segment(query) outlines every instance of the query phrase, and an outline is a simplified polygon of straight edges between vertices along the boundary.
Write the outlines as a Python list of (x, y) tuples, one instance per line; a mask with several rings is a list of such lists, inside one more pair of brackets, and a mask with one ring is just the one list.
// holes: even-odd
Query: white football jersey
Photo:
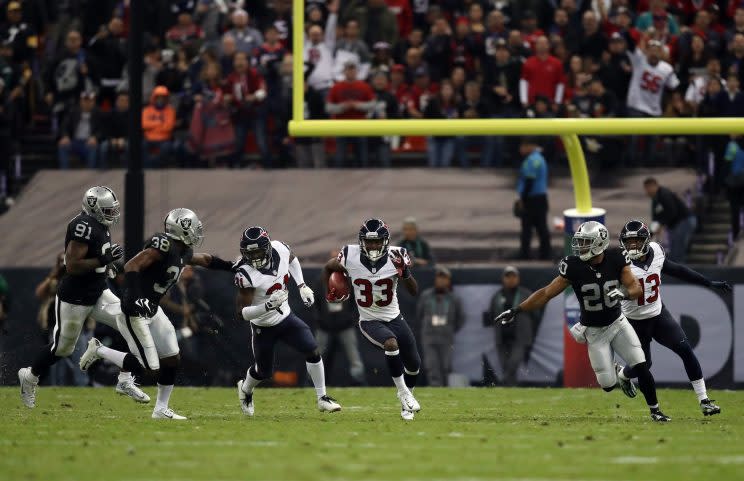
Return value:
[(344, 247), (339, 254), (338, 259), (349, 275), (354, 291), (354, 298), (357, 304), (361, 321), (367, 321), (374, 320), (386, 322), (392, 321), (400, 315), (397, 293), (398, 276), (396, 267), (392, 263), (391, 256), (393, 252), (400, 252), (407, 265), (411, 266), (411, 260), (405, 248), (389, 245), (387, 257), (374, 264), (362, 255), (360, 246), (352, 244)]
[(665, 257), (665, 253), (662, 247), (656, 242), (649, 242), (649, 250), (646, 259), (640, 266), (638, 261), (631, 261), (631, 270), (633, 274), (641, 283), (643, 289), (643, 293), (638, 299), (632, 300), (623, 300), (621, 306), (623, 314), (629, 319), (634, 320), (651, 318), (660, 314), (662, 309), (662, 305), (660, 288), (661, 284), (661, 275)]
[[(271, 244), (273, 248), (272, 253), (272, 260), (269, 266), (259, 270), (247, 264), (241, 265), (234, 278), (235, 285), (240, 288), (254, 288), (253, 305), (263, 305), (268, 301), (272, 293), (281, 289), (286, 289), (290, 278), (289, 269), (291, 250), (287, 245), (279, 241), (273, 240)], [(277, 325), (290, 314), (289, 301), (285, 301), (280, 308), (281, 313), (276, 309), (268, 311), (260, 316), (250, 320), (254, 325), (266, 327)]]
[(644, 53), (637, 49), (633, 52), (627, 52), (633, 66), (632, 77), (630, 82), (627, 100), (628, 107), (638, 110), (652, 116), (662, 116), (661, 101), (665, 88), (676, 89), (680, 83), (671, 64), (661, 60), (654, 66), (650, 65)]

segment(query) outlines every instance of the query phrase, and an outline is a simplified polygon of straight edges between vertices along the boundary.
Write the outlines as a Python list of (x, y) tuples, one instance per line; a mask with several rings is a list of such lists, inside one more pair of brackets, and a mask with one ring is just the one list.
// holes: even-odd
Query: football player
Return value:
[[(111, 243), (110, 227), (120, 220), (120, 204), (114, 192), (106, 186), (95, 186), (87, 190), (83, 196), (82, 211), (69, 222), (66, 230), (64, 259), (65, 271), (59, 284), (55, 302), (55, 327), (53, 333), (53, 342), (43, 348), (37, 355), (31, 366), (18, 370), (22, 402), (29, 408), (35, 407), (36, 391), (40, 377), (46, 375), (50, 367), (60, 359), (71, 355), (76, 345), (84, 323), (90, 317), (117, 330), (117, 318), (121, 313), (119, 300), (106, 286), (106, 267), (122, 258), (124, 253), (122, 247), (115, 243)], [(117, 393), (128, 396), (138, 402), (145, 403), (150, 402), (150, 397), (137, 387), (131, 373), (122, 370), (115, 389)]]
[[(631, 272), (641, 283), (644, 292), (635, 300), (625, 300), (621, 302), (622, 311), (637, 333), (646, 357), (647, 365), (651, 366), (650, 344), (652, 339), (676, 353), (682, 359), (685, 369), (696, 395), (702, 411), (706, 416), (720, 413), (720, 407), (708, 398), (701, 366), (683, 330), (662, 303), (660, 292), (662, 272), (691, 283), (726, 292), (732, 291), (731, 285), (724, 281), (712, 281), (696, 271), (667, 259), (665, 252), (660, 244), (651, 241), (652, 236), (649, 227), (641, 220), (630, 220), (623, 228), (620, 234), (620, 245), (626, 250), (631, 261)], [(618, 372), (621, 379), (626, 380), (636, 377), (637, 373), (629, 365)]]
[[(389, 370), (397, 389), (397, 395), (401, 405), (401, 417), (405, 420), (412, 420), (421, 407), (411, 392), (415, 385), (421, 362), (414, 335), (400, 312), (397, 295), (397, 286), (400, 279), (410, 294), (415, 296), (418, 292), (418, 285), (411, 272), (411, 261), (405, 248), (390, 245), (390, 233), (387, 225), (380, 219), (368, 219), (362, 224), (358, 236), (358, 245), (351, 244), (343, 247), (337, 257), (328, 261), (324, 268), (322, 278), (324, 286), (328, 287), (328, 280), (332, 272), (342, 272), (347, 275), (354, 289), (354, 293), (360, 316), (358, 327), (370, 343), (384, 351)], [(327, 289), (327, 302), (343, 302), (348, 297), (339, 297), (334, 288)]]
[(193, 248), (200, 246), (203, 241), (203, 228), (201, 222), (193, 211), (181, 207), (169, 212), (164, 222), (164, 232), (154, 234), (142, 250), (125, 264), (122, 304), (123, 315), (117, 318), (119, 329), (133, 354), (117, 351), (102, 345), (95, 337), (89, 341), (87, 349), (80, 358), (80, 368), (85, 371), (96, 360), (103, 358), (136, 374), (143, 374), (147, 369), (157, 376), (157, 399), (152, 415), (152, 419), (166, 419), (179, 420), (186, 419), (169, 408), (169, 401), (174, 385), (177, 369), (180, 363), (178, 343), (174, 327), (159, 305), (161, 299), (178, 280), (185, 264), (221, 270), (232, 271), (232, 264), (214, 255), (193, 252)]
[(562, 293), (568, 286), (572, 286), (581, 307), (581, 319), (571, 329), (572, 336), (579, 342), (588, 344), (589, 359), (601, 387), (608, 392), (619, 385), (630, 398), (636, 395), (632, 382), (620, 380), (617, 371), (620, 367), (614, 364), (614, 353), (618, 353), (634, 370), (639, 380), (639, 385), (650, 409), (651, 418), (655, 421), (665, 422), (671, 419), (662, 413), (657, 400), (655, 382), (649, 370), (638, 336), (621, 311), (620, 301), (627, 299), (636, 300), (642, 293), (642, 288), (630, 270), (630, 260), (626, 251), (615, 248), (608, 249), (609, 235), (605, 225), (595, 221), (589, 221), (581, 224), (572, 239), (572, 255), (565, 257), (558, 265), (559, 274), (549, 285), (538, 290), (519, 305), (500, 314), (496, 319), (504, 324), (512, 322), (518, 312), (540, 309), (551, 299)]
[(271, 378), (273, 372), (274, 350), (277, 341), (281, 340), (304, 355), (307, 369), (316, 390), (318, 409), (322, 412), (336, 412), (341, 410), (341, 405), (326, 393), (324, 366), (316, 341), (308, 325), (291, 311), (288, 302), (288, 287), (290, 275), (298, 286), (303, 303), (309, 308), (314, 302), (314, 292), (305, 284), (300, 262), (287, 245), (279, 241), (272, 241), (266, 230), (257, 225), (244, 230), (240, 243), (241, 258), (238, 262), (235, 283), (239, 290), (238, 303), (243, 319), (250, 322), (252, 338), (252, 347), (255, 363), (247, 371), (246, 378), (237, 382), (238, 394), (242, 412), (249, 417), (254, 415), (253, 393), (256, 386), (265, 379)]

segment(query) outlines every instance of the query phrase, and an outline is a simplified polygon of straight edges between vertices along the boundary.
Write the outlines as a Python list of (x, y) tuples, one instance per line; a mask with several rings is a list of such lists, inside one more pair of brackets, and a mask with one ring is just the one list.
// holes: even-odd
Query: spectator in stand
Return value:
[(679, 35), (680, 31), (679, 26), (674, 16), (667, 12), (667, 0), (649, 0), (649, 10), (638, 16), (635, 26), (639, 31), (644, 32), (654, 25), (654, 21), (661, 21), (666, 23), (667, 29), (672, 35)]
[(735, 242), (738, 238), (742, 228), (741, 221), (742, 210), (744, 207), (744, 140), (740, 137), (732, 137), (726, 148), (725, 160), (730, 164), (727, 170), (728, 174), (726, 182), (728, 198), (730, 203), (731, 239)]
[[(406, 69), (406, 81), (411, 84), (415, 81), (417, 72), (422, 68), (426, 68), (425, 64), (423, 61), (423, 54), (424, 50), (421, 48), (415, 48), (411, 47), (406, 53), (405, 61)], [(427, 77), (428, 75), (428, 68), (427, 70)]]
[(453, 37), (451, 46), (452, 52), (452, 57), (451, 61), (455, 68), (465, 69), (470, 73), (475, 73), (477, 66), (476, 47), (473, 43), (472, 33), (470, 29), (469, 19), (465, 17), (459, 17), (456, 22), (455, 27), (455, 32)]
[(455, 91), (455, 95), (458, 102), (464, 97), (465, 91), (465, 85), (467, 77), (466, 71), (463, 67), (459, 66), (455, 66), (451, 71), (449, 81), (452, 85)]
[(429, 71), (431, 78), (434, 82), (438, 82), (448, 77), (452, 67), (453, 45), (452, 32), (450, 26), (445, 18), (438, 18), (434, 23), (431, 32), (425, 43), (424, 54), (424, 59), (429, 67)]
[[(706, 62), (705, 66), (701, 69), (694, 70), (695, 74), (692, 78), (686, 90), (684, 99), (695, 112), (706, 94), (709, 79), (716, 77), (721, 78), (721, 68), (720, 61), (716, 58), (712, 57)], [(726, 86), (725, 81), (723, 81), (724, 89)]]
[[(357, 79), (357, 63), (349, 60), (344, 66), (344, 80), (336, 83), (329, 92), (326, 104), (326, 112), (335, 119), (363, 119), (368, 117), (370, 113), (374, 111), (376, 105), (374, 92), (368, 84)], [(364, 137), (353, 138), (337, 137), (336, 142), (336, 150), (335, 167), (359, 167), (366, 168), (368, 164), (368, 139)], [(347, 150), (350, 145), (356, 151), (352, 157), (353, 162), (347, 164), (346, 159)]]
[(204, 33), (199, 25), (194, 22), (193, 11), (190, 5), (182, 5), (177, 7), (177, 23), (170, 28), (166, 33), (166, 46), (171, 50), (176, 51), (181, 47), (185, 45), (193, 45), (196, 49), (200, 48), (204, 40)]
[[(724, 167), (723, 169), (726, 145), (729, 140), (727, 136), (719, 135), (713, 135), (709, 136), (700, 136), (703, 154), (700, 166), (701, 171), (709, 171), (709, 154), (711, 154), (714, 161), (714, 174), (712, 179), (709, 179), (709, 186), (714, 192), (718, 192), (719, 188), (723, 185), (726, 174)], [(711, 76), (707, 82), (705, 95), (697, 110), (698, 117), (721, 117), (725, 116), (729, 109), (730, 99), (721, 78), (717, 76)]]
[(415, 77), (415, 81), (409, 90), (405, 98), (405, 108), (407, 115), (411, 118), (423, 118), (425, 110), (432, 99), (439, 92), (439, 85), (431, 82), (427, 68), (422, 66), (416, 70)]
[[(157, 168), (162, 166), (166, 158), (178, 150), (178, 145), (174, 138), (173, 133), (176, 122), (176, 111), (169, 103), (170, 94), (167, 88), (163, 86), (158, 86), (153, 89), (149, 105), (143, 107), (142, 118), (144, 153), (144, 167), (149, 168)], [(152, 151), (157, 151), (154, 156)]]
[(399, 40), (394, 46), (392, 54), (394, 61), (399, 64), (405, 63), (407, 53), (411, 48), (418, 49), (423, 49), (424, 37), (424, 32), (420, 29), (416, 28), (411, 31), (408, 36)]
[[(459, 116), (456, 93), (452, 84), (448, 81), (444, 81), (441, 85), (439, 92), (434, 98), (429, 101), (424, 110), (424, 118), (433, 119), (457, 119)], [(450, 167), (456, 150), (456, 138), (452, 136), (441, 136), (437, 137), (427, 137), (427, 144), (428, 165), (433, 168), (444, 167)]]
[(725, 35), (726, 45), (730, 45), (733, 39), (736, 34), (744, 34), (744, 3), (743, 3), (736, 7), (733, 16), (733, 25), (727, 30)]
[[(468, 151), (470, 147), (477, 147), (480, 153), (480, 167), (484, 168), (493, 166), (495, 144), (494, 140), (495, 136), (471, 136), (463, 137), (461, 136), (456, 138), (457, 146), (457, 156), (462, 167), (469, 168), (470, 164), (468, 156)], [(464, 98), (460, 103), (458, 107), (460, 118), (471, 119), (486, 119), (491, 117), (488, 103), (481, 98), (481, 85), (475, 81), (468, 81), (465, 85), (464, 94)]]
[[(590, 101), (590, 108), (589, 117), (598, 118), (606, 118), (618, 116), (619, 110), (619, 102), (615, 93), (605, 87), (601, 77), (595, 76), (589, 81), (588, 92), (588, 97)], [(621, 165), (621, 156), (624, 145), (624, 141), (616, 136), (599, 136), (586, 139), (587, 145), (590, 139), (595, 143), (593, 146), (596, 150), (590, 154), (597, 159), (598, 167), (601, 171), (608, 168), (613, 168)]]
[[(236, 160), (236, 138), (232, 115), (234, 95), (238, 95), (237, 90), (226, 85), (219, 63), (214, 61), (206, 61), (204, 65), (197, 91), (196, 101), (189, 126), (188, 144), (189, 152), (195, 154), (202, 166), (214, 167), (217, 163), (228, 162), (235, 166)], [(181, 164), (187, 163), (191, 159), (187, 157), (182, 160)], [(179, 142), (177, 149), (182, 150)], [(238, 52), (236, 61), (239, 55), (245, 55)]]
[(307, 81), (313, 89), (324, 95), (326, 94), (333, 84), (333, 76), (334, 56), (336, 36), (336, 17), (335, 13), (331, 13), (326, 24), (325, 35), (323, 27), (316, 25), (310, 26), (308, 30), (308, 37), (304, 44), (304, 61), (312, 66), (312, 71)]
[(589, 10), (583, 14), (582, 23), (583, 31), (579, 43), (579, 47), (577, 51), (582, 57), (590, 57), (599, 60), (607, 49), (608, 45), (607, 38), (600, 28), (599, 20), (594, 11)]
[(695, 22), (691, 27), (683, 29), (683, 33), (679, 36), (679, 54), (682, 58), (690, 53), (692, 40), (696, 35), (702, 38), (709, 52), (714, 55), (720, 55), (723, 50), (723, 43), (720, 35), (711, 28), (711, 17), (709, 12), (705, 10), (699, 10), (695, 16)]
[(705, 73), (708, 60), (710, 55), (706, 48), (705, 42), (701, 36), (696, 35), (692, 37), (690, 49), (686, 53), (679, 61), (677, 70), (682, 88), (687, 88), (693, 78), (701, 75)]
[(213, 48), (219, 45), (221, 30), (227, 8), (223, 13), (222, 8), (218, 1), (206, 0), (200, 0), (197, 5), (194, 16), (194, 20), (203, 32), (204, 46), (208, 48)]
[(524, 10), (521, 14), (520, 26), (523, 40), (529, 45), (532, 50), (534, 50), (537, 39), (545, 35), (545, 33), (538, 27), (537, 18), (533, 10)]
[(397, 21), (398, 31), (398, 35), (402, 38), (408, 36), (411, 32), (413, 28), (413, 12), (410, 0), (385, 0), (386, 3), (390, 12), (395, 15)]
[(94, 91), (81, 92), (78, 106), (70, 111), (63, 122), (60, 129), (60, 139), (58, 143), (58, 161), (61, 169), (68, 169), (70, 165), (70, 154), (76, 154), (84, 161), (87, 168), (95, 168), (97, 165), (98, 143), (102, 136), (101, 131), (104, 125), (102, 116), (96, 107), (96, 97)]
[(734, 73), (738, 76), (740, 84), (744, 83), (744, 33), (738, 33), (734, 35), (729, 48), (730, 53), (725, 60), (726, 73)]
[(357, 20), (353, 19), (348, 19), (343, 30), (343, 35), (336, 43), (336, 56), (339, 51), (344, 51), (357, 56), (356, 60), (358, 63), (363, 64), (369, 63), (371, 59), (370, 49), (364, 41), (359, 38), (359, 24)]
[(244, 9), (236, 9), (231, 16), (232, 27), (225, 35), (231, 35), (235, 38), (237, 45), (237, 51), (245, 53), (250, 55), (263, 44), (263, 38), (261, 32), (254, 28), (249, 26), (250, 16)]
[(284, 123), (280, 114), (285, 110), (285, 105), (283, 91), (281, 68), (284, 59), (288, 54), (288, 50), (281, 44), (279, 31), (273, 24), (266, 27), (264, 34), (265, 41), (255, 54), (254, 61), (265, 82), (267, 95), (263, 112), (268, 116), (265, 120), (268, 129), (269, 118), (273, 118), (274, 124), (273, 135), (270, 135), (269, 150), (273, 147), (278, 148), (281, 142), (277, 135), (279, 131), (278, 125)]
[[(179, 95), (184, 92), (186, 80), (186, 71), (179, 63), (175, 52), (169, 49), (166, 49), (161, 52), (161, 68), (155, 78), (156, 85), (164, 85), (174, 95)], [(182, 51), (186, 47), (181, 47)]]
[[(646, 37), (643, 38), (637, 48), (626, 32), (626, 41), (630, 46), (628, 55), (632, 63), (633, 71), (627, 98), (627, 111), (629, 117), (660, 117), (662, 113), (662, 98), (665, 89), (676, 89), (680, 84), (672, 66), (661, 59), (663, 52), (661, 42), (652, 39), (646, 46)], [(655, 150), (656, 136), (646, 136), (645, 152), (640, 156), (638, 155), (639, 145), (638, 136), (631, 136), (630, 159), (632, 165), (642, 165), (653, 160)]]
[(544, 36), (540, 36), (535, 43), (535, 54), (527, 59), (523, 65), (520, 83), (520, 101), (524, 108), (533, 104), (537, 96), (545, 96), (553, 102), (553, 110), (563, 102), (564, 92), (566, 82), (563, 67), (558, 59), (549, 54), (550, 49), (549, 40)]
[(725, 116), (730, 117), (744, 117), (744, 94), (740, 89), (740, 83), (738, 78), (735, 74), (730, 74), (726, 82), (726, 88), (729, 98), (728, 110), (725, 112)]
[(434, 263), (434, 258), (429, 245), (427, 241), (420, 235), (415, 217), (409, 216), (404, 219), (402, 226), (402, 237), (396, 244), (406, 249), (410, 256), (414, 265), (421, 266), (426, 266)]
[[(372, 86), (374, 90), (376, 104), (371, 118), (378, 119), (396, 119), (400, 117), (398, 100), (389, 90), (387, 73), (381, 71), (377, 71), (372, 78)], [(381, 167), (388, 168), (391, 166), (391, 148), (390, 143), (392, 139), (389, 137), (374, 137), (370, 139), (370, 151), (377, 153), (377, 162)]]
[(460, 330), (465, 321), (460, 301), (452, 291), (452, 276), (450, 270), (443, 266), (437, 266), (435, 273), (434, 286), (423, 291), (417, 301), (416, 318), (421, 326), (421, 339), (422, 351), (426, 374), (429, 386), (440, 387), (448, 385), (448, 379), (452, 369), (452, 354), (456, 331)]
[(567, 50), (571, 52), (577, 51), (579, 47), (579, 38), (580, 32), (572, 29), (569, 20), (568, 12), (562, 8), (555, 9), (553, 22), (548, 31), (549, 36), (551, 43), (556, 44), (556, 37), (562, 39)]
[[(325, 151), (323, 139), (316, 137), (299, 137), (295, 139), (295, 154), (297, 167), (302, 168), (325, 168), (326, 164)], [(304, 84), (305, 89), (304, 100), (305, 105), (304, 112), (305, 119), (322, 119), (326, 118), (325, 105), (325, 99), (321, 93), (309, 86), (307, 80)], [(305, 71), (306, 80), (312, 70)]]
[(359, 22), (361, 38), (366, 42), (369, 47), (373, 46), (376, 42), (383, 41), (391, 45), (395, 44), (398, 39), (398, 21), (394, 13), (389, 10), (385, 0), (351, 0), (341, 14), (343, 22), (351, 18), (355, 19)]
[(697, 219), (690, 211), (688, 207), (680, 197), (670, 190), (659, 185), (655, 178), (649, 177), (643, 183), (644, 189), (651, 202), (652, 223), (650, 227), (652, 231), (659, 239), (663, 238), (661, 228), (667, 229), (670, 247), (667, 258), (675, 262), (684, 263), (691, 238), (697, 226)]
[(524, 158), (521, 168), (517, 189), (519, 195), (518, 204), (516, 211), (520, 214), (521, 222), (520, 249), (519, 259), (530, 259), (530, 247), (533, 227), (537, 232), (540, 246), (539, 253), (539, 258), (543, 260), (550, 259), (551, 253), (550, 236), (547, 225), (548, 203), (547, 191), (548, 181), (548, 168), (539, 146), (539, 142), (535, 139), (526, 137), (521, 140), (520, 153)]
[(46, 91), (45, 100), (52, 108), (53, 113), (59, 116), (70, 108), (84, 90), (92, 90), (93, 86), (90, 77), (90, 73), (86, 54), (82, 47), (82, 37), (78, 31), (73, 30), (67, 33), (64, 52), (53, 61), (49, 66), (46, 77)]
[(228, 77), (225, 87), (225, 91), (232, 96), (234, 113), (233, 118), (235, 133), (235, 145), (236, 157), (233, 165), (237, 167), (244, 165), (244, 157), (246, 140), (249, 132), (253, 132), (261, 156), (260, 163), (262, 168), (272, 168), (272, 159), (268, 144), (267, 133), (267, 116), (265, 108), (265, 102), (267, 94), (266, 86), (263, 76), (254, 68), (249, 65), (248, 55), (239, 51), (235, 56), (234, 71)]
[(370, 77), (372, 77), (379, 72), (389, 74), (392, 68), (393, 64), (390, 45), (384, 42), (378, 42), (373, 47), (373, 55), (370, 70)]
[[(219, 51), (219, 62), (223, 72), (227, 75), (232, 72), (235, 54), (237, 53), (237, 42), (235, 37), (231, 33), (227, 33), (222, 36)], [(201, 65), (199, 68), (199, 73), (201, 70)]]
[(114, 16), (107, 24), (101, 26), (97, 34), (89, 41), (87, 49), (90, 55), (90, 62), (93, 69), (97, 74), (98, 80), (101, 87), (99, 94), (100, 102), (108, 101), (112, 105), (116, 97), (116, 91), (123, 80), (123, 72), (127, 59), (127, 42), (123, 34), (124, 25), (121, 19)]
[(506, 41), (509, 35), (504, 15), (500, 10), (493, 10), (488, 15), (486, 21), (487, 29), (485, 33), (485, 54), (489, 56), (495, 54), (495, 48), (497, 40), (502, 40)]
[(33, 26), (24, 21), (21, 2), (15, 1), (11, 1), (7, 3), (6, 11), (7, 13), (7, 22), (0, 26), (0, 40), (6, 40), (11, 43), (13, 52), (13, 61), (18, 65), (25, 64), (30, 65), (33, 61), (35, 52), (39, 45), (37, 33)]
[[(664, 137), (664, 152), (663, 157), (668, 165), (688, 165), (692, 156), (690, 140), (688, 136), (672, 136)], [(695, 112), (689, 103), (685, 101), (680, 91), (675, 91), (671, 95), (664, 112), (664, 117), (673, 118), (679, 118), (692, 117)], [(698, 148), (702, 150), (702, 141)]]
[(612, 34), (609, 43), (609, 53), (602, 62), (602, 67), (600, 74), (604, 84), (608, 90), (614, 92), (617, 97), (621, 101), (618, 106), (618, 113), (621, 117), (625, 115), (627, 94), (633, 70), (632, 64), (627, 54), (625, 38), (618, 31)]
[[(118, 161), (128, 150), (127, 138), (128, 138), (129, 95), (127, 91), (118, 91), (113, 109), (105, 116), (104, 127), (105, 140), (101, 141), (100, 162), (102, 167), (107, 168), (112, 157), (115, 157)], [(123, 166), (127, 162), (122, 162)]]

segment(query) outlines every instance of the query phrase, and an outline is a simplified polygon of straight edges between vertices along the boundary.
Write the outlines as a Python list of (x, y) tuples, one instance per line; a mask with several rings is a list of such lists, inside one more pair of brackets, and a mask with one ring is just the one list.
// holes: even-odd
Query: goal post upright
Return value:
[(293, 63), (292, 119), (290, 126), (294, 123), (304, 121), (304, 21), (304, 0), (293, 0), (292, 24), (293, 46)]

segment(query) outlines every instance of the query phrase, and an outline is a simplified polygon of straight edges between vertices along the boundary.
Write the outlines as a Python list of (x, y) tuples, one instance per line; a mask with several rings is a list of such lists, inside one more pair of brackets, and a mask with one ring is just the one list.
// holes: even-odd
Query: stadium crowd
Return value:
[[(465, 118), (663, 116), (744, 116), (744, 96), (740, 91), (744, 69), (744, 0), (307, 0), (305, 16), (306, 118)], [(392, 151), (426, 150), (430, 166), (470, 165), (470, 157), (479, 157), (480, 166), (517, 165), (517, 144), (497, 138), (441, 138), (293, 139), (286, 132), (291, 92), (291, 0), (162, 0), (145, 3), (144, 108), (142, 114), (145, 166), (331, 166), (339, 167), (390, 166)], [(66, 169), (74, 156), (89, 167), (106, 167), (127, 151), (127, 43), (129, 0), (0, 0), (0, 135), (7, 140), (20, 138), (24, 130), (47, 117), (57, 139), (59, 166)], [(592, 161), (604, 166), (637, 165), (657, 159), (706, 169), (710, 152), (724, 172), (728, 137), (622, 139), (597, 137), (582, 140)], [(543, 146), (548, 160), (560, 154), (561, 146), (546, 140)], [(0, 153), (10, 169), (11, 142), (1, 141), (5, 151)]]

